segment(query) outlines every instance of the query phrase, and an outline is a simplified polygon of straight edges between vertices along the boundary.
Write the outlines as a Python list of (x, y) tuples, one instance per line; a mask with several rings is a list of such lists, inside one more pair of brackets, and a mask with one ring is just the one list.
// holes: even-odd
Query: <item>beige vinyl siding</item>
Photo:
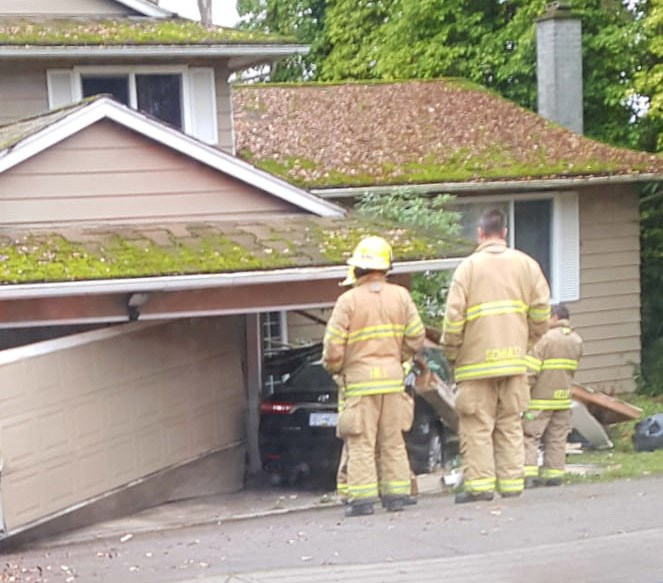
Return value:
[[(164, 469), (194, 460), (203, 455), (229, 447), (238, 448), (243, 436), (245, 397), (241, 348), (243, 325), (240, 317), (176, 320), (160, 324), (129, 324), (0, 352), (0, 440), (4, 465), (2, 476), (2, 505), (7, 529), (11, 531)], [(227, 472), (241, 475), (235, 467)]]
[(0, 6), (0, 16), (4, 14), (24, 14), (29, 15), (36, 14), (53, 16), (54, 15), (72, 16), (91, 15), (95, 16), (100, 15), (104, 16), (111, 15), (137, 15), (138, 13), (119, 3), (112, 0), (3, 0)]
[(0, 175), (0, 224), (35, 226), (59, 223), (120, 222), (124, 223), (193, 220), (210, 220), (252, 218), (257, 216), (299, 212), (297, 208), (278, 198), (260, 191), (139, 135), (108, 120), (103, 120)]
[[(5, 63), (0, 62), (0, 125), (26, 117), (37, 115), (48, 111), (47, 70), (52, 69), (71, 69), (71, 62), (63, 62), (39, 63), (23, 62), (19, 64), (15, 62)], [(225, 65), (214, 66), (217, 116), (218, 147), (229, 153), (234, 153), (234, 143), (232, 123), (232, 111), (231, 90), (228, 81), (229, 72)], [(120, 62), (105, 62), (99, 66), (118, 65), (143, 65), (147, 63), (124, 61)], [(184, 63), (178, 62), (168, 63), (172, 65), (187, 64), (194, 66), (213, 66), (209, 62)], [(153, 63), (161, 67), (167, 63)]]
[(48, 100), (45, 67), (36, 64), (22, 63), (19, 68), (14, 64), (3, 63), (0, 59), (0, 126), (21, 118), (33, 116), (48, 111)]
[(631, 187), (616, 186), (583, 190), (579, 193), (580, 215), (580, 280), (580, 301), (569, 304), (572, 314), (572, 321), (585, 341), (584, 354), (577, 376), (578, 380), (610, 394), (632, 391), (635, 387), (633, 378), (634, 368), (640, 361), (640, 350), (639, 215), (637, 195)]

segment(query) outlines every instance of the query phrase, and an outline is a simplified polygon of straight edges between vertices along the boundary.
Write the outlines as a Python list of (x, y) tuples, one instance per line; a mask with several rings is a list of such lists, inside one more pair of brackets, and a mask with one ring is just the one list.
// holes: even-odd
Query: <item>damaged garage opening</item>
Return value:
[[(156, 277), (127, 280), (24, 284), (0, 288), (0, 311), (6, 316), (0, 336), (6, 349), (0, 352), (0, 378), (4, 387), (0, 412), (3, 469), (0, 475), (0, 504), (3, 532), (0, 541), (17, 544), (130, 513), (173, 500), (235, 492), (243, 487), (245, 474), (261, 470), (258, 442), (259, 407), (262, 394), (263, 341), (259, 314), (272, 311), (311, 310), (331, 307), (340, 290), (337, 284), (346, 267), (330, 267), (199, 276)], [(452, 269), (458, 259), (395, 263), (393, 281), (406, 284), (411, 272), (432, 269)], [(144, 294), (139, 306), (130, 302), (138, 294)]]

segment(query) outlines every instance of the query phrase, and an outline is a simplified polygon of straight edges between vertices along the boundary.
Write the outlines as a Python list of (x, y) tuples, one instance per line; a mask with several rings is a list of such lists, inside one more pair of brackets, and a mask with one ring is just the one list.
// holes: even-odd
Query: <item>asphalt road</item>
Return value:
[(581, 583), (663, 583), (663, 477), (528, 490), (522, 498), (455, 506), (450, 496), (428, 496), (402, 513), (388, 514), (381, 511), (371, 517), (344, 519), (339, 507), (241, 521), (215, 526), (193, 527), (135, 536), (125, 542), (114, 539), (46, 549), (32, 549), (4, 556), (5, 574), (18, 573), (16, 581), (153, 582), (204, 581), (208, 583), (279, 581), (288, 582), (356, 581), (360, 582), (441, 581), (449, 582), (562, 583), (569, 581)]

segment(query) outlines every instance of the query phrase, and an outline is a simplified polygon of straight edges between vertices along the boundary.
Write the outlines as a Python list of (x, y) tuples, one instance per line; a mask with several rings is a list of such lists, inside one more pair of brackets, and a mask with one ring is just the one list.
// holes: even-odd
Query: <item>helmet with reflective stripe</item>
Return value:
[(347, 262), (349, 265), (366, 270), (373, 270), (386, 271), (391, 268), (392, 260), (392, 251), (391, 247), (387, 241), (381, 237), (375, 236), (369, 236), (361, 240), (356, 247), (351, 258)]

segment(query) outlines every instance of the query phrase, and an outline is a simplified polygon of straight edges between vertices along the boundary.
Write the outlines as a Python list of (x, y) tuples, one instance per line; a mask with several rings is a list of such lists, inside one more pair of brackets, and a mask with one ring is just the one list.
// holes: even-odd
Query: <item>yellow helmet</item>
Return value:
[(354, 285), (357, 281), (355, 273), (355, 267), (351, 265), (348, 268), (347, 274), (344, 280), (338, 284), (341, 287), (349, 287)]
[(386, 271), (391, 268), (392, 260), (392, 251), (391, 247), (387, 241), (381, 237), (375, 236), (369, 236), (361, 240), (356, 247), (351, 258), (347, 262), (349, 265), (366, 270), (373, 270)]

